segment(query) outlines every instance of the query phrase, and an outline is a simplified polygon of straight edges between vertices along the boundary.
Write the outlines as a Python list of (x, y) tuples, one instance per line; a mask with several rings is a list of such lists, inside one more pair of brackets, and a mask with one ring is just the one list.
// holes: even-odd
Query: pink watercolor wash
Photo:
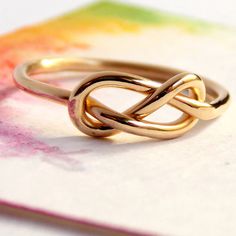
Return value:
[(23, 126), (15, 121), (15, 117), (22, 115), (22, 111), (16, 107), (13, 108), (6, 103), (7, 100), (12, 100), (25, 102), (30, 103), (35, 103), (35, 99), (29, 100), (27, 96), (16, 88), (9, 75), (8, 79), (2, 80), (0, 84), (0, 158), (18, 158), (39, 157), (43, 160), (51, 164), (56, 165), (60, 167), (72, 170), (80, 169), (80, 162), (78, 161), (76, 156), (85, 155), (91, 151), (88, 149), (84, 149), (78, 150), (75, 157), (71, 157), (58, 146), (54, 145), (50, 145), (43, 141), (38, 134), (38, 130)]
[[(9, 100), (21, 101), (34, 104), (34, 99), (30, 100), (26, 97), (25, 97), (23, 92), (19, 92), (19, 89), (15, 85), (12, 76), (13, 71), (16, 65), (24, 61), (26, 56), (32, 58), (39, 57), (43, 54), (51, 55), (57, 53), (50, 49), (42, 49), (42, 51), (31, 51), (25, 55), (21, 50), (13, 50), (9, 47), (4, 48), (3, 45), (0, 49), (1, 54), (0, 61), (0, 158), (13, 157), (41, 156), (43, 158), (53, 158), (58, 160), (62, 160), (74, 166), (79, 161), (70, 159), (67, 155), (59, 146), (52, 146), (43, 141), (37, 133), (35, 129), (23, 126), (15, 121), (14, 116), (20, 116), (22, 112), (20, 109), (10, 107), (6, 101)], [(79, 156), (85, 154), (90, 151), (83, 149), (77, 152)], [(70, 48), (64, 48), (63, 53)]]

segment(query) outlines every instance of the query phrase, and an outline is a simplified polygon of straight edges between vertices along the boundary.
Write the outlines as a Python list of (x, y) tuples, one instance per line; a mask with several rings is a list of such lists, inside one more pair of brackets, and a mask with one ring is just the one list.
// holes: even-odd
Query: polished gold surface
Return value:
[[(178, 137), (188, 131), (197, 123), (199, 119), (206, 120), (215, 118), (223, 113), (229, 105), (229, 93), (217, 83), (192, 73), (156, 66), (104, 60), (84, 58), (47, 58), (26, 63), (17, 67), (14, 73), (14, 78), (17, 86), (22, 89), (35, 95), (41, 96), (68, 105), (69, 114), (75, 126), (83, 132), (88, 135), (99, 137), (104, 137), (112, 135), (120, 131), (155, 138), (165, 139)], [(145, 98), (138, 102), (127, 110), (122, 113), (116, 111), (106, 106), (90, 96), (93, 91), (105, 87), (113, 87), (131, 90), (144, 94)], [(43, 79), (36, 80), (31, 77), (34, 75), (63, 72), (70, 71), (80, 72), (87, 71), (92, 73), (84, 78), (73, 91), (66, 90), (47, 83)], [(143, 119), (157, 110), (165, 104), (168, 104), (183, 112), (182, 116), (174, 122), (164, 123), (151, 122)]]

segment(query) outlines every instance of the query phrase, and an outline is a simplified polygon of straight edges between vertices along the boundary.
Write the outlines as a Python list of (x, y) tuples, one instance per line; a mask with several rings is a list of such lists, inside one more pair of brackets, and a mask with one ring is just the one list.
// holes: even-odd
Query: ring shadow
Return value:
[(197, 136), (216, 121), (216, 119), (209, 121), (205, 122), (200, 120), (197, 125), (193, 127), (191, 131), (184, 135), (178, 138), (172, 139), (152, 139), (150, 138), (137, 136), (129, 134), (125, 134), (126, 136), (125, 140), (119, 142), (119, 135), (125, 135), (123, 134), (118, 134), (118, 137), (114, 138), (115, 137), (103, 138), (96, 138), (83, 135), (62, 137), (52, 138), (48, 138), (44, 140), (52, 145), (59, 146), (64, 150), (68, 150), (64, 154), (80, 154), (84, 151), (86, 152), (87, 148), (91, 151), (96, 151), (96, 154), (104, 155), (105, 154), (107, 155), (117, 153), (121, 155), (126, 152), (134, 150), (141, 150), (146, 148), (153, 147), (153, 145), (161, 145), (179, 142), (183, 142), (186, 138), (187, 139)]

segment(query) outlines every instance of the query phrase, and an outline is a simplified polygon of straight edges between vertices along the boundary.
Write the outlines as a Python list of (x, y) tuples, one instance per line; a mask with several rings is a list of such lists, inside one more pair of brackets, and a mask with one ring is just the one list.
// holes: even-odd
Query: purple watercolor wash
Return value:
[(22, 156), (27, 157), (27, 156), (36, 154), (38, 152), (42, 152), (46, 154), (57, 155), (61, 155), (63, 154), (58, 147), (53, 146), (49, 146), (42, 142), (34, 138), (32, 133), (31, 132), (20, 127), (16, 125), (14, 125), (1, 119), (0, 120), (0, 137), (2, 141), (0, 145), (0, 151), (1, 149), (0, 157), (17, 156)]
[(3, 86), (0, 89), (0, 158), (17, 157), (22, 157), (26, 158), (30, 157), (39, 156), (43, 159), (42, 160), (61, 167), (72, 170), (75, 169), (81, 169), (79, 160), (78, 159), (78, 155), (82, 155), (86, 154), (90, 152), (89, 150), (80, 150), (72, 157), (67, 155), (71, 152), (64, 152), (60, 147), (48, 144), (40, 139), (36, 134), (36, 130), (32, 130), (28, 128), (14, 122), (14, 117), (20, 116), (21, 112), (19, 109), (10, 107), (4, 102), (8, 99), (19, 101), (19, 100), (24, 101), (28, 103), (34, 103), (34, 99), (30, 100), (25, 97), (23, 93), (17, 91), (15, 87), (7, 86)]

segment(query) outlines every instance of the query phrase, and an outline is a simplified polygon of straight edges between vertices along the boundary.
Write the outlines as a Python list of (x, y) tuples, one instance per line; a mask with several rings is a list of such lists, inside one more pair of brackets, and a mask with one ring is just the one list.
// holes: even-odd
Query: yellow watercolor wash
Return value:
[(91, 46), (91, 40), (86, 40), (87, 35), (100, 34), (108, 34), (119, 35), (125, 32), (135, 33), (145, 28), (152, 27), (158, 28), (169, 27), (179, 28), (190, 33), (203, 31), (208, 33), (209, 29), (215, 28), (211, 25), (197, 20), (191, 20), (181, 17), (173, 16), (173, 15), (129, 5), (117, 3), (112, 1), (100, 1), (83, 8), (75, 10), (64, 15), (55, 18), (34, 26), (26, 27), (15, 32), (0, 37), (0, 77), (9, 77), (8, 73), (13, 69), (15, 65), (25, 60), (46, 55), (50, 55), (61, 54), (71, 49), (76, 48), (82, 50), (88, 50)]

